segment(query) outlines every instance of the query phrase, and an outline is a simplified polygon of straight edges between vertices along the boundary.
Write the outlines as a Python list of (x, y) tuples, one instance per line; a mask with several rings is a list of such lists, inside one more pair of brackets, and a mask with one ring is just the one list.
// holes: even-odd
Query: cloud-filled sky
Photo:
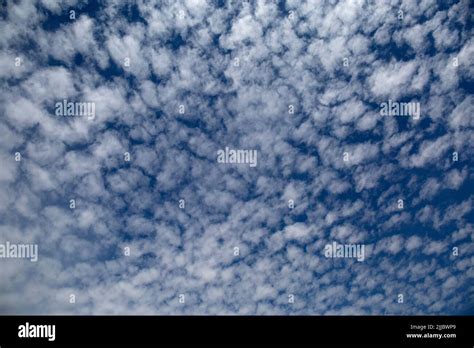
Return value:
[[(470, 1), (294, 1), (91, 1), (5, 1), (0, 10), (0, 243), (38, 245), (38, 262), (17, 258), (0, 258), (0, 313), (16, 314), (358, 314), (465, 314), (474, 312), (473, 262), (474, 46)], [(257, 151), (257, 164), (218, 162), (217, 152), (226, 149)], [(325, 257), (326, 244), (364, 246), (365, 259)], [(93, 117), (58, 115), (57, 103), (89, 103), (95, 107)], [(382, 115), (382, 104), (419, 105), (419, 117), (405, 113)]]

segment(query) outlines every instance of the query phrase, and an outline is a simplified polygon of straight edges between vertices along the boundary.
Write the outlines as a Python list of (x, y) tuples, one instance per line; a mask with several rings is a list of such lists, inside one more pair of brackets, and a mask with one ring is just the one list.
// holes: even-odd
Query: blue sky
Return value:
[[(0, 242), (38, 244), (38, 260), (0, 258), (0, 313), (29, 314), (247, 314), (254, 315), (473, 314), (473, 129), (474, 123), (472, 9), (467, 1), (248, 1), (62, 1), (7, 1), (1, 12), (0, 31)], [(95, 117), (65, 117), (55, 114), (56, 102), (93, 103)], [(217, 162), (217, 151), (227, 148), (257, 152), (258, 164)], [(325, 257), (326, 244), (364, 246), (365, 260)], [(381, 104), (390, 102), (419, 105), (419, 118), (412, 113), (381, 116)]]

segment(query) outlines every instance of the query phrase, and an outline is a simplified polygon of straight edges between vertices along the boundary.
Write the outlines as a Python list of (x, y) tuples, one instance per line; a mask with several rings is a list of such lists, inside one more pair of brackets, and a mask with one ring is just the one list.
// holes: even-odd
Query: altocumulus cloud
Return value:
[[(450, 314), (473, 313), (473, 161), (474, 127), (472, 9), (467, 1), (204, 1), (23, 1), (8, 1), (2, 5), (0, 27), (0, 245), (0, 313), (69, 314)], [(7, 245), (38, 245), (38, 262), (12, 256), (4, 250)], [(226, 161), (217, 161), (217, 152), (227, 148), (258, 156), (255, 165), (226, 151)], [(419, 118), (401, 110), (407, 105), (419, 105)], [(325, 255), (326, 245), (335, 245), (332, 257)], [(381, 105), (397, 105), (387, 113), (381, 113)], [(351, 250), (364, 251), (357, 261)]]

